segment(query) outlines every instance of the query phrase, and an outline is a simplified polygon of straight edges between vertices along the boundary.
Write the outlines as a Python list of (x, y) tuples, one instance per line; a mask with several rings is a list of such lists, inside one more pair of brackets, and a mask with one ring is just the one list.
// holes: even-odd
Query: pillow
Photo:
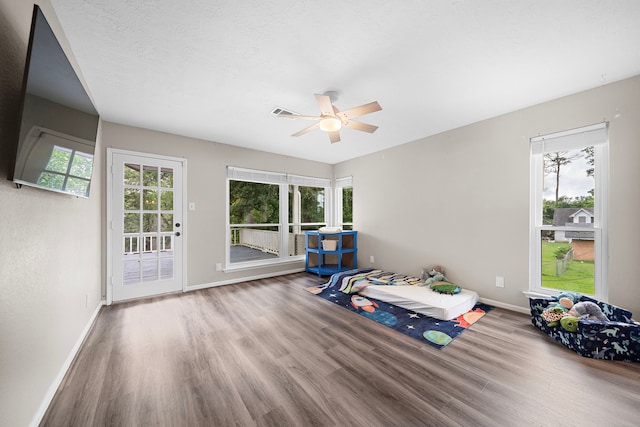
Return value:
[(454, 284), (447, 282), (442, 281), (431, 284), (430, 288), (434, 291), (440, 293), (453, 295), (461, 292), (461, 288)]

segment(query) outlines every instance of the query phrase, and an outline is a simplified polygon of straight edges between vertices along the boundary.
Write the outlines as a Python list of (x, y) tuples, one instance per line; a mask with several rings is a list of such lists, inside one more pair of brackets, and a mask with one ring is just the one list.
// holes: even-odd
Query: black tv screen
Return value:
[(23, 100), (19, 138), (13, 169), (12, 179), (15, 183), (82, 197), (89, 197), (99, 118), (95, 108), (40, 8), (35, 4), (33, 15), (23, 83)]

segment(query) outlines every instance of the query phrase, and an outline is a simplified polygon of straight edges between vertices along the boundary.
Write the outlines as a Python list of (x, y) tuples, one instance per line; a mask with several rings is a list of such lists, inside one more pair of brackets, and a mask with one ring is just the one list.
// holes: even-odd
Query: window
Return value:
[(228, 193), (228, 222), (227, 267), (243, 268), (249, 266), (276, 263), (303, 256), (305, 251), (304, 230), (316, 229), (328, 223), (326, 194), (330, 186), (330, 180), (273, 172), (258, 171), (233, 167), (227, 167)]
[(89, 186), (92, 170), (93, 155), (60, 146), (53, 146), (49, 160), (44, 170), (39, 176), (37, 184), (49, 188), (64, 191), (83, 196), (89, 195)]
[(343, 230), (353, 230), (353, 194), (352, 177), (336, 178), (335, 192), (336, 208), (335, 217), (337, 226), (341, 226)]
[(549, 294), (562, 290), (592, 295), (606, 301), (607, 217), (608, 135), (606, 122), (577, 129), (531, 138), (530, 142), (531, 156), (531, 215), (530, 254), (530, 291)]

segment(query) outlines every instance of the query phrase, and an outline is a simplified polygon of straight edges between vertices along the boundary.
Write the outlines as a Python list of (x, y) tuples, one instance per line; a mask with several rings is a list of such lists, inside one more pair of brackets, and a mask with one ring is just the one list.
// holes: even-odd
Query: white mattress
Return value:
[(357, 293), (364, 296), (373, 298), (408, 309), (421, 314), (443, 320), (451, 320), (472, 309), (478, 301), (479, 297), (476, 292), (464, 289), (460, 293), (453, 295), (437, 293), (426, 286), (400, 286), (370, 285)]

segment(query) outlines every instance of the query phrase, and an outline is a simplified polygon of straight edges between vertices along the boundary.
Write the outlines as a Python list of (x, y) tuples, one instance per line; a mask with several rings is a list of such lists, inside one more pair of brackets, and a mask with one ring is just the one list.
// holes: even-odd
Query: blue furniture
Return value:
[[(306, 258), (305, 267), (306, 271), (317, 274), (320, 276), (332, 274), (357, 268), (357, 231), (345, 231), (338, 233), (330, 233), (324, 234), (317, 231), (305, 231), (306, 253)], [(322, 243), (326, 240), (335, 242), (335, 249), (331, 248), (326, 248)]]
[(581, 296), (579, 301), (590, 301), (596, 303), (610, 321), (579, 320), (577, 332), (568, 332), (560, 326), (549, 327), (541, 314), (548, 306), (552, 299), (530, 298), (531, 319), (532, 324), (558, 342), (585, 357), (636, 362), (640, 362), (640, 323), (635, 322), (630, 311), (594, 299), (586, 296)]

